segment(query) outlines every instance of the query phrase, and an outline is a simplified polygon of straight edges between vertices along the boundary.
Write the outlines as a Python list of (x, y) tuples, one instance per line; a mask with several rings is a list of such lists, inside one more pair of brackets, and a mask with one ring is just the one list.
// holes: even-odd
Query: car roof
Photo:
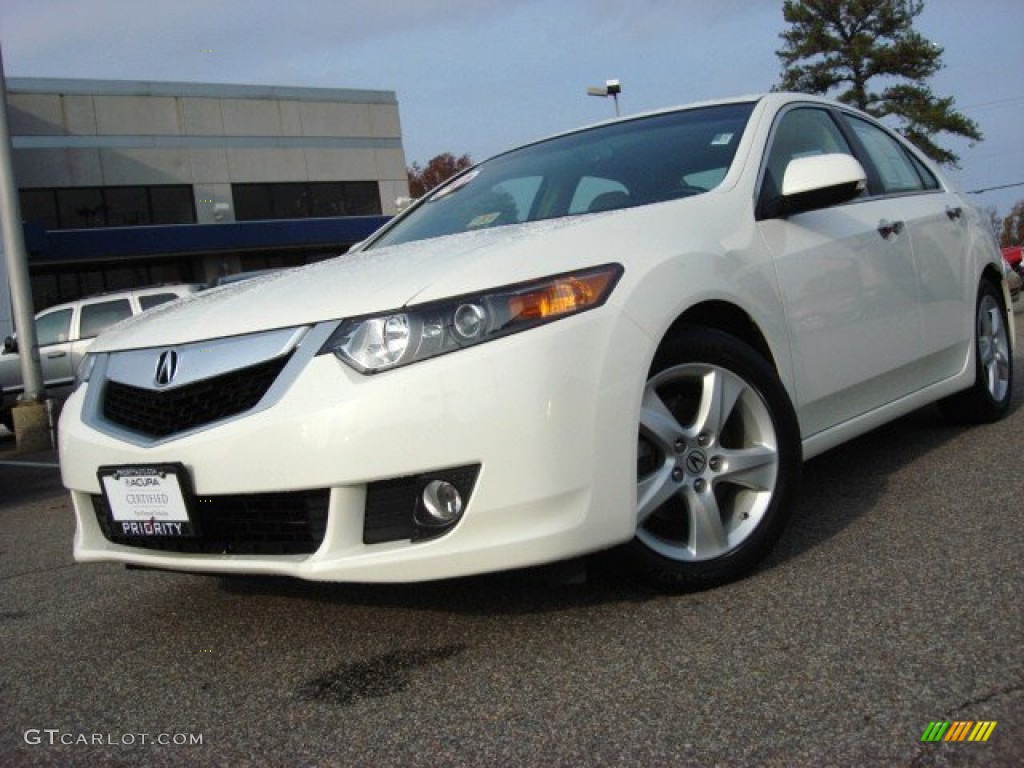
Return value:
[(787, 91), (765, 92), (715, 99), (703, 100), (650, 110), (609, 119), (550, 134), (522, 144), (509, 147), (502, 151), (486, 158), (461, 172), (455, 178), (469, 172), (478, 165), (504, 155), (557, 138), (587, 131), (597, 128), (622, 123), (626, 123), (656, 116), (710, 107), (740, 104), (760, 104), (772, 109), (778, 109), (789, 103), (817, 103), (845, 109), (858, 114), (858, 109), (829, 98), (811, 94)]
[(194, 283), (176, 283), (121, 290), (109, 291), (93, 294), (71, 301), (49, 306), (39, 312), (47, 312), (64, 309), (105, 300), (164, 293), (172, 293), (180, 296), (198, 291), (202, 286)]

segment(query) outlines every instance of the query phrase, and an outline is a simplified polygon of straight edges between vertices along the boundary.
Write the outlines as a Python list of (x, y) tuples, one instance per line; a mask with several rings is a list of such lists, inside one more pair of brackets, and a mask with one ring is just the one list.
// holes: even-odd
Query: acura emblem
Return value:
[(707, 459), (704, 453), (698, 450), (693, 450), (686, 458), (685, 462), (686, 468), (692, 476), (703, 472), (707, 463)]
[(178, 367), (178, 355), (175, 350), (171, 349), (161, 353), (157, 362), (155, 376), (155, 383), (159, 386), (167, 386), (172, 383), (176, 375)]

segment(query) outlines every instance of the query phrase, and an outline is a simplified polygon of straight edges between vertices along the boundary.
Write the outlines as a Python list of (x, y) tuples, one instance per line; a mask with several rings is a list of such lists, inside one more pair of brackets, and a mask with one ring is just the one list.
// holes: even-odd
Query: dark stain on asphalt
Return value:
[(465, 651), (467, 646), (463, 644), (454, 644), (437, 648), (420, 650), (400, 650), (376, 656), (369, 659), (348, 664), (322, 674), (305, 682), (298, 690), (298, 696), (305, 700), (327, 701), (342, 706), (348, 706), (362, 699), (381, 698), (401, 692), (408, 688), (416, 671), (451, 658)]

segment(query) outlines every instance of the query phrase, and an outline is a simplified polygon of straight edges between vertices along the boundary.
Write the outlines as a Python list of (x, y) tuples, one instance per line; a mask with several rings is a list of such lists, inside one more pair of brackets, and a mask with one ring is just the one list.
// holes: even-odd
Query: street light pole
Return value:
[[(20, 367), (24, 386), (21, 404), (14, 408), (14, 424), (18, 447), (25, 450), (49, 447), (48, 417), (43, 399), (44, 391), (34, 317), (34, 313), (17, 189), (13, 172), (12, 147), (7, 118), (7, 91), (1, 49), (0, 51), (0, 226), (15, 323), (18, 333)], [(0, 296), (0, 301), (7, 301), (7, 296)]]

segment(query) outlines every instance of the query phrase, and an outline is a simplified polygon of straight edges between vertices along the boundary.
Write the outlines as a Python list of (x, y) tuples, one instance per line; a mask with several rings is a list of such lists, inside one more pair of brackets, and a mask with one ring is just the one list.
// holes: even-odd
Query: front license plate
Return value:
[(195, 536), (196, 532), (190, 509), (190, 497), (185, 469), (177, 463), (145, 466), (101, 467), (98, 473), (104, 496), (110, 511), (110, 523), (114, 532), (123, 536), (152, 537), (184, 537)]

